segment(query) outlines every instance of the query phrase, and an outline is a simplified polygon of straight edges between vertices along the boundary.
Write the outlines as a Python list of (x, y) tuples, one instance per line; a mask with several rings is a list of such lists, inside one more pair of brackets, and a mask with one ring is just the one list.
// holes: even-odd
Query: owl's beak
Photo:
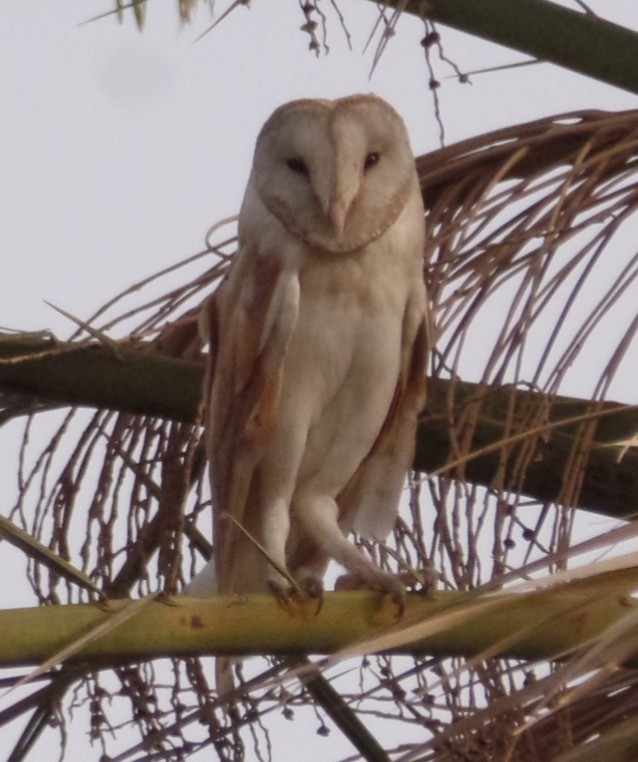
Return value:
[(332, 225), (335, 236), (339, 240), (343, 236), (346, 220), (350, 204), (343, 201), (343, 199), (335, 199), (330, 202), (327, 212), (327, 215)]
[(346, 225), (354, 202), (360, 189), (359, 177), (352, 169), (348, 163), (344, 161), (344, 166), (335, 168), (337, 174), (325, 173), (326, 182), (324, 191), (317, 194), (320, 199), (324, 214), (331, 226), (333, 235), (336, 241), (342, 240), (344, 235)]

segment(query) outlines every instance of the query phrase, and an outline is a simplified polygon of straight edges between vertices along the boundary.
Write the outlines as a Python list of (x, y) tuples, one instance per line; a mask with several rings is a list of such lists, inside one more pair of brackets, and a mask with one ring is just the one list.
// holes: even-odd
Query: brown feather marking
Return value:
[(254, 483), (263, 440), (268, 436), (276, 419), (281, 390), (282, 372), (290, 330), (290, 325), (279, 326), (283, 267), (278, 257), (261, 255), (256, 249), (249, 249), (239, 254), (235, 270), (221, 286), (216, 304), (218, 312), (217, 344), (208, 390), (208, 444), (213, 502), (216, 568), (220, 592), (233, 592), (236, 574), (237, 544), (246, 542), (233, 522), (223, 520), (224, 514), (229, 514), (242, 524)]

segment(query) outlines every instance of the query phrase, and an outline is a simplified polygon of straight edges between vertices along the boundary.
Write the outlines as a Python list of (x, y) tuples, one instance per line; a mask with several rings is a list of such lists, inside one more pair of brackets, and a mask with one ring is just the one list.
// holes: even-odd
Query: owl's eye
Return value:
[(366, 171), (379, 162), (380, 156), (379, 152), (371, 152), (367, 154), (364, 163), (364, 171)]
[(307, 166), (303, 160), (298, 158), (291, 158), (285, 161), (289, 169), (298, 174), (306, 176), (310, 173)]

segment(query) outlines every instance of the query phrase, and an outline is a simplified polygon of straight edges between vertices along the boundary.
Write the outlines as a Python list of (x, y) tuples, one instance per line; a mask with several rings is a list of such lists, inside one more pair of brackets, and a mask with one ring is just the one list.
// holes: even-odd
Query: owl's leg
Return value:
[(290, 521), (289, 502), (281, 497), (271, 500), (264, 513), (262, 521), (262, 534), (263, 546), (269, 559), (266, 583), (276, 594), (285, 597), (291, 586), (286, 576), (282, 573), (286, 568), (286, 545), (290, 529)]
[(291, 598), (298, 597), (321, 598), (323, 594), (323, 585), (321, 576), (309, 568), (299, 574), (295, 574), (293, 581), (282, 572), (287, 571), (286, 562), (286, 546), (290, 529), (290, 519), (289, 504), (287, 500), (280, 498), (273, 501), (264, 515), (262, 526), (263, 547), (268, 556), (269, 560), (266, 582), (271, 591), (285, 603)]
[(403, 584), (394, 576), (382, 570), (362, 554), (359, 549), (344, 536), (338, 524), (339, 509), (335, 500), (326, 495), (299, 494), (295, 495), (295, 512), (304, 530), (322, 549), (330, 557), (342, 565), (357, 579), (361, 581), (363, 587), (381, 592), (390, 596), (402, 613), (404, 606), (405, 590)]

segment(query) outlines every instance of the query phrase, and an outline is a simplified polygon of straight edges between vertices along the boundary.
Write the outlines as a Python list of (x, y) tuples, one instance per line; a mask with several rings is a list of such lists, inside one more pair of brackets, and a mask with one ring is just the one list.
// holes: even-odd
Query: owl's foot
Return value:
[(370, 590), (379, 592), (389, 597), (391, 601), (397, 608), (397, 619), (401, 619), (405, 611), (405, 598), (406, 594), (405, 587), (401, 579), (395, 576), (379, 570), (375, 570), (374, 574), (354, 574), (352, 573), (340, 576), (335, 584), (335, 590)]
[(311, 599), (322, 600), (324, 591), (323, 581), (321, 576), (312, 573), (308, 573), (297, 577), (298, 584), (303, 593), (304, 597)]
[(268, 587), (270, 591), (279, 602), (284, 605), (295, 596), (296, 591), (286, 582), (282, 583), (272, 580), (268, 580)]
[(280, 581), (272, 579), (268, 581), (268, 587), (278, 601), (280, 605), (290, 612), (293, 613), (298, 610), (300, 604), (306, 603), (310, 601), (315, 601), (317, 605), (315, 614), (319, 613), (323, 604), (323, 583), (321, 578), (315, 575), (308, 575), (298, 579), (296, 587), (292, 587), (287, 580)]

